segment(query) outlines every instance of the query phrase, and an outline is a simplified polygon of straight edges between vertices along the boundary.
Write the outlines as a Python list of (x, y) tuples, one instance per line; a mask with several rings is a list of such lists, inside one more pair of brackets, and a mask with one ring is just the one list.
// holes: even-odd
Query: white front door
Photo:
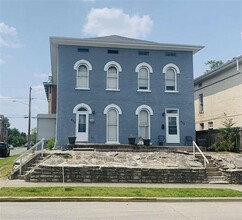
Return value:
[(88, 112), (77, 112), (76, 117), (76, 142), (88, 142), (88, 135), (89, 125), (88, 127), (89, 116)]
[(166, 142), (169, 143), (180, 143), (180, 139), (179, 122), (179, 110), (177, 109), (166, 109)]

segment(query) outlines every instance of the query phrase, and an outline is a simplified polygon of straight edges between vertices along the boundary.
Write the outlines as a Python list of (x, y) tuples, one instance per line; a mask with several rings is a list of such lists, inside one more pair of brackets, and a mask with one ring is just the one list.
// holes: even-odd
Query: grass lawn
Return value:
[(20, 155), (16, 155), (14, 156), (8, 157), (0, 160), (0, 178), (2, 178), (7, 177), (10, 173), (12, 169), (13, 161)]
[(9, 187), (4, 187), (0, 189), (0, 197), (242, 197), (242, 192), (234, 190), (228, 189), (189, 188), (146, 188), (108, 187), (53, 187), (23, 187), (15, 188)]

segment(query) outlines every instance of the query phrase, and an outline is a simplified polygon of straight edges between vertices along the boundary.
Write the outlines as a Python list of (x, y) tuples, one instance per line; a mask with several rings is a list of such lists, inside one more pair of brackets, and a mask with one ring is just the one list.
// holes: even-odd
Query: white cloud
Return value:
[(19, 48), (21, 46), (18, 39), (17, 34), (16, 28), (8, 26), (4, 22), (0, 22), (0, 47), (6, 47)]
[(138, 15), (133, 15), (125, 14), (122, 9), (110, 8), (103, 8), (101, 9), (91, 9), (87, 17), (87, 22), (83, 29), (83, 31), (86, 35), (97, 36), (114, 35), (112, 34), (121, 35), (127, 37), (132, 37), (137, 38), (146, 36), (152, 29), (153, 25), (153, 21), (149, 15), (140, 16)]

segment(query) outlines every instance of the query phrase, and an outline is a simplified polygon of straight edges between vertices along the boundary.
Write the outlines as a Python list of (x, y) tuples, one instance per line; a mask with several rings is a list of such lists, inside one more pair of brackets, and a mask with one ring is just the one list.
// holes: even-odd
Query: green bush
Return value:
[(46, 148), (50, 150), (52, 150), (54, 148), (55, 144), (55, 138), (53, 137), (47, 141), (46, 144)]
[(236, 152), (238, 151), (237, 147), (237, 139), (239, 132), (239, 128), (232, 127), (235, 123), (232, 122), (232, 119), (225, 118), (225, 121), (223, 122), (224, 128), (219, 129), (219, 136), (216, 143), (212, 145), (208, 148), (208, 150), (213, 151), (227, 151)]

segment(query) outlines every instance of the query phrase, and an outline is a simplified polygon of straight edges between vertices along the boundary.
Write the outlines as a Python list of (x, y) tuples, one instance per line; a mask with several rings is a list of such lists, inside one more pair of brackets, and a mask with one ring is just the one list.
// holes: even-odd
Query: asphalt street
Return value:
[(138, 202), (81, 202), (41, 202), (28, 203), (24, 202), (20, 203), (16, 202), (4, 203), (4, 202), (0, 204), (0, 220), (7, 220), (13, 219), (24, 220), (46, 220), (50, 219), (67, 220), (89, 220), (93, 219), (104, 220), (132, 220), (136, 219), (143, 220), (195, 220), (218, 220), (242, 220), (242, 202), (214, 202), (180, 203), (182, 202), (174, 203), (170, 202), (166, 203)]

